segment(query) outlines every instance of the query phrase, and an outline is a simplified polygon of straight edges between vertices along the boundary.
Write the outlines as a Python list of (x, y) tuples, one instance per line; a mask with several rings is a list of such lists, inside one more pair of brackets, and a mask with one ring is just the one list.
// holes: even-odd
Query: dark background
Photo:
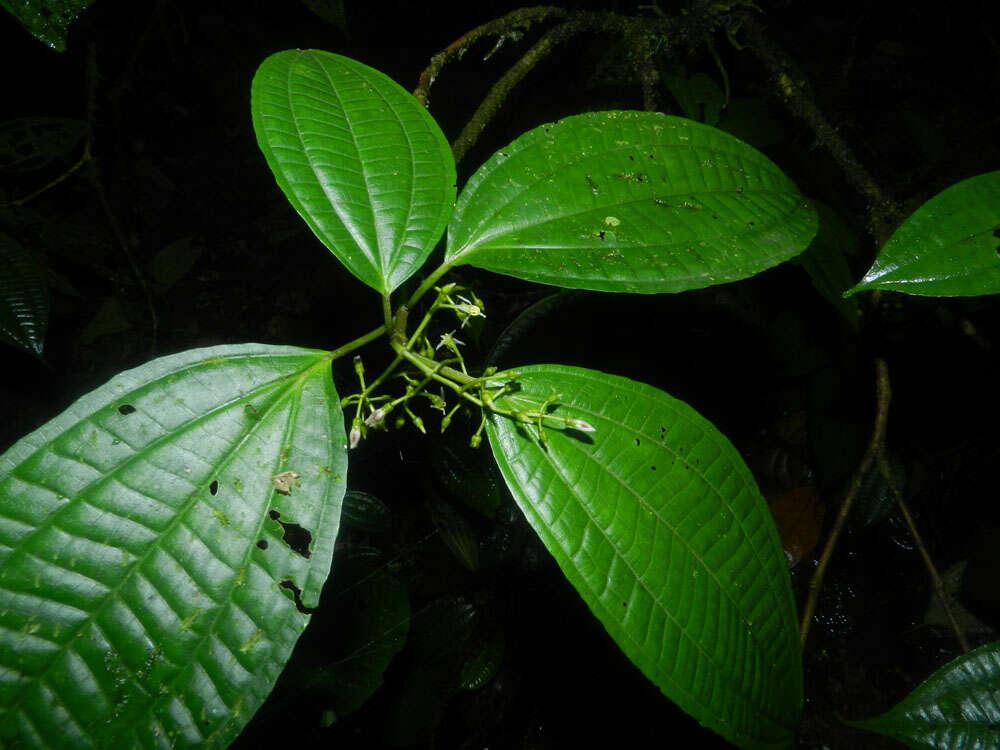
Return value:
[[(39, 115), (84, 118), (87, 46), (94, 44), (98, 70), (93, 150), (112, 214), (139, 269), (170, 244), (182, 240), (200, 251), (190, 271), (167, 290), (150, 292), (158, 323), (89, 180), (73, 177), (3, 219), (5, 229), (41, 256), (55, 277), (45, 361), (5, 347), (0, 375), (0, 447), (4, 448), (119, 371), (164, 354), (199, 346), (250, 341), (333, 348), (371, 329), (380, 319), (379, 300), (338, 265), (283, 199), (255, 143), (249, 113), (250, 80), (265, 56), (287, 48), (319, 48), (354, 57), (412, 89), (431, 56), (469, 29), (520, 6), (481, 2), (458, 10), (445, 5), (345, 0), (345, 26), (327, 25), (299, 2), (133, 2), (98, 0), (71, 31), (68, 52), (57, 55), (29, 37), (7, 14), (0, 14), (0, 58), (5, 74), (0, 120)], [(560, 362), (605, 370), (653, 384), (694, 405), (737, 444), (769, 496), (805, 483), (818, 489), (831, 515), (871, 428), (874, 355), (886, 356), (894, 379), (889, 445), (932, 553), (943, 570), (965, 560), (970, 567), (959, 593), (983, 626), (977, 642), (996, 638), (997, 597), (975, 580), (993, 581), (1000, 518), (995, 505), (998, 316), (994, 299), (942, 300), (894, 296), (855, 333), (815, 290), (800, 266), (788, 264), (739, 284), (663, 297), (572, 294), (511, 351), (503, 363)], [(414, 743), (442, 747), (570, 747), (585, 741), (710, 747), (716, 740), (673, 707), (624, 659), (522, 523), (509, 518), (514, 550), (473, 574), (458, 566), (434, 531), (418, 489), (425, 480), (426, 447), (409, 429), (368, 440), (353, 458), (350, 487), (377, 493), (397, 514), (393, 535), (382, 541), (419, 614), (444, 596), (473, 602), (507, 633), (503, 667), (489, 686), (424, 709), (434, 719), (412, 734)], [(801, 67), (822, 110), (882, 185), (910, 211), (954, 181), (1000, 168), (1000, 48), (990, 2), (961, 2), (923, 8), (893, 3), (793, 3), (761, 3), (766, 31)], [(875, 487), (835, 562), (806, 655), (807, 703), (801, 746), (843, 748), (893, 746), (837, 724), (834, 713), (858, 719), (885, 710), (957, 651), (946, 631), (926, 622), (927, 578), (897, 516)], [(600, 74), (614, 54), (615, 38), (587, 33), (566, 44), (529, 74), (459, 167), (459, 184), (495, 150), (541, 122), (587, 110), (643, 107), (637, 83)], [(813, 134), (786, 112), (767, 73), (748, 50), (738, 51), (720, 31), (712, 37), (737, 96), (761, 101), (770, 136), (762, 149), (811, 197), (830, 205), (858, 237), (851, 269), (859, 279), (875, 254), (864, 199), (853, 191)], [(238, 743), (251, 748), (277, 736), (302, 746), (378, 747), (410, 674), (404, 654), (371, 704), (328, 730), (317, 727), (317, 702), (304, 699), (264, 709)], [(483, 61), (492, 44), (484, 41), (444, 70), (431, 92), (430, 110), (452, 140), (493, 83), (539, 36), (535, 29)], [(552, 290), (464, 269), (460, 275), (484, 297), (489, 318), (468, 356), (482, 358), (507, 322)], [(703, 45), (692, 44), (662, 59), (664, 72), (719, 74)], [(4, 201), (27, 194), (59, 173), (53, 170), (3, 181)], [(486, 550), (504, 524), (466, 513)], [(572, 3), (563, 7), (649, 14), (634, 3)], [(792, 573), (798, 592), (816, 564), (813, 550)], [(342, 394), (352, 390), (350, 366), (335, 374)], [(111, 321), (94, 322), (110, 298), (119, 306)], [(664, 111), (680, 113), (667, 90), (658, 92)], [(372, 371), (383, 355), (376, 343), (370, 356)]]

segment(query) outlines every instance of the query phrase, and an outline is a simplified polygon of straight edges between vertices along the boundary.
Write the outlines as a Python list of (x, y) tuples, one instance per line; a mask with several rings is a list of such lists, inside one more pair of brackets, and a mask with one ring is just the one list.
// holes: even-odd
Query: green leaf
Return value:
[(849, 295), (867, 289), (883, 289), (925, 296), (973, 296), (1000, 293), (1000, 170), (964, 180), (946, 189), (923, 204), (897, 229), (881, 249), (873, 265), (861, 281), (850, 290)]
[(54, 162), (69, 156), (86, 134), (86, 124), (79, 120), (64, 118), (36, 117), (26, 117), (0, 123), (0, 171), (15, 172), (26, 172), (41, 169)]
[(32, 254), (7, 234), (0, 233), (0, 306), (0, 339), (24, 350), (38, 355), (42, 355), (49, 313), (49, 299), (44, 270), (38, 264)]
[(498, 671), (503, 659), (505, 648), (505, 640), (504, 631), (496, 626), (489, 630), (486, 636), (477, 644), (472, 654), (464, 663), (459, 676), (459, 685), (463, 690), (474, 691), (481, 688), (494, 678)]
[(63, 52), (66, 48), (66, 40), (69, 28), (86, 9), (92, 4), (93, 0), (0, 0), (0, 5), (10, 13), (37, 39), (58, 52)]
[[(309, 617), (300, 607), (315, 607), (332, 559), (347, 463), (343, 419), (325, 351), (246, 344), (194, 350), (161, 358), (117, 376), (14, 445), (0, 460), (0, 744), (30, 747), (153, 747), (165, 744), (224, 748), (233, 740), (270, 691)], [(293, 524), (308, 534), (308, 548), (291, 548), (282, 539)], [(284, 495), (276, 478), (287, 471), (299, 474)]]
[(449, 145), (434, 119), (409, 93), (385, 75), (352, 59), (316, 50), (278, 52), (264, 60), (252, 83), (252, 119), (260, 147), (284, 194), (321, 241), (359, 279), (381, 293), (390, 293), (422, 265), (440, 238), (453, 209), (455, 197), (455, 166)]
[(785, 558), (767, 508), (746, 465), (726, 438), (689, 406), (656, 389), (627, 379), (575, 367), (536, 365), (497, 375), (497, 383), (512, 377), (521, 389), (497, 402), (522, 413), (559, 394), (552, 418), (580, 418), (596, 429), (590, 433), (544, 427), (545, 443), (539, 441), (538, 426), (491, 414), (487, 429), (495, 456), (520, 508), (575, 588), (631, 661), (673, 701), (707, 727), (743, 748), (786, 748), (791, 744), (802, 703), (802, 681), (795, 611)]
[(817, 291), (840, 312), (853, 328), (857, 328), (859, 317), (857, 300), (843, 297), (843, 292), (852, 285), (853, 278), (845, 256), (854, 254), (857, 245), (856, 238), (843, 221), (826, 204), (816, 203), (819, 219), (819, 230), (809, 248), (798, 257), (797, 261), (809, 275)]
[(430, 517), (442, 540), (459, 562), (468, 570), (473, 571), (479, 569), (479, 540), (471, 525), (460, 512), (428, 488), (426, 492), (426, 499)]
[(711, 77), (703, 73), (697, 73), (690, 77), (666, 76), (664, 82), (687, 118), (713, 126), (717, 125), (721, 113), (726, 104), (726, 96)]
[(491, 459), (469, 447), (467, 436), (450, 431), (428, 444), (429, 463), (435, 479), (448, 494), (484, 516), (492, 519), (503, 500), (502, 490)]
[(343, 0), (301, 0), (303, 5), (319, 17), (341, 31), (346, 32), (347, 26)]
[(970, 750), (1000, 746), (1000, 641), (995, 641), (957, 658), (939, 669), (902, 701), (884, 714), (867, 720), (844, 722), (850, 725), (892, 737), (912, 748), (933, 748), (939, 750)]
[(331, 580), (332, 588), (327, 595), (334, 597), (338, 622), (332, 648), (340, 655), (336, 661), (313, 670), (302, 680), (310, 687), (321, 689), (331, 710), (339, 720), (361, 707), (383, 683), (383, 674), (406, 643), (410, 620), (409, 598), (405, 586), (381, 567), (373, 568), (370, 561), (346, 551), (337, 553), (337, 571)]
[(204, 246), (192, 236), (186, 236), (173, 241), (156, 253), (147, 264), (147, 272), (157, 291), (164, 292), (168, 290), (190, 273), (203, 253)]
[(346, 525), (359, 530), (372, 533), (382, 533), (390, 530), (392, 522), (391, 510), (382, 500), (371, 494), (359, 491), (350, 491), (345, 494), (343, 501), (342, 521)]
[(478, 170), (463, 189), (450, 225), (446, 260), (453, 264), (468, 264), (527, 280), (571, 288), (640, 293), (676, 292), (745, 278), (797, 255), (807, 247), (816, 230), (816, 213), (791, 182), (767, 157), (722, 131), (688, 120), (656, 113), (611, 111), (578, 115), (531, 130), (497, 153)]

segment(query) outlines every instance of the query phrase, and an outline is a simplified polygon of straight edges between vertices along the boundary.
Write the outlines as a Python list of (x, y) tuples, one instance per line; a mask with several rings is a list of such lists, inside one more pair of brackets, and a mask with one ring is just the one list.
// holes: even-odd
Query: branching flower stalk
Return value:
[[(366, 382), (364, 365), (359, 355), (354, 357), (354, 367), (359, 381), (360, 391), (341, 400), (342, 406), (355, 405), (355, 411), (349, 435), (349, 448), (355, 448), (371, 429), (386, 429), (388, 416), (398, 409), (403, 411), (394, 423), (398, 429), (409, 421), (422, 433), (426, 434), (425, 421), (410, 407), (414, 397), (426, 398), (432, 408), (442, 412), (441, 431), (447, 430), (458, 410), (471, 405), (483, 414), (480, 425), (469, 441), (474, 448), (481, 444), (487, 414), (492, 413), (535, 428), (539, 442), (547, 446), (546, 428), (593, 432), (595, 428), (584, 420), (553, 414), (559, 405), (561, 394), (552, 393), (539, 403), (517, 395), (518, 409), (499, 402), (518, 393), (519, 372), (515, 371), (497, 379), (495, 367), (487, 367), (479, 378), (470, 375), (460, 348), (465, 345), (452, 331), (442, 334), (436, 346), (432, 346), (425, 333), (433, 317), (441, 310), (451, 310), (456, 316), (462, 329), (472, 318), (485, 317), (484, 303), (473, 293), (452, 282), (440, 287), (432, 287), (438, 294), (411, 334), (406, 331), (410, 307), (403, 305), (393, 314), (388, 306), (388, 297), (383, 297), (389, 342), (396, 355), (390, 364), (370, 383)], [(377, 389), (393, 376), (405, 381), (404, 393), (396, 397), (375, 394)], [(444, 389), (454, 393), (460, 401), (449, 409)], [(441, 386), (440, 395), (428, 391), (427, 387), (435, 383)], [(413, 367), (412, 371), (398, 370), (404, 363)], [(449, 356), (438, 360), (438, 353), (443, 349)], [(460, 295), (459, 291), (467, 291), (469, 296)]]

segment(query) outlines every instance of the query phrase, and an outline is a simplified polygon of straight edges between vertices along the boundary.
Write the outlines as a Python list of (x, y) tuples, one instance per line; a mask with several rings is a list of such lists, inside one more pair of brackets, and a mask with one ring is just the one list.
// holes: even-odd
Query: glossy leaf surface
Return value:
[(0, 306), (0, 339), (34, 354), (42, 355), (49, 314), (49, 298), (44, 272), (29, 251), (7, 234), (0, 233)]
[(795, 612), (785, 559), (771, 517), (748, 469), (727, 439), (689, 406), (654, 388), (619, 377), (573, 367), (542, 365), (520, 368), (520, 391), (500, 402), (519, 411), (536, 406), (553, 393), (561, 395), (553, 415), (585, 420), (596, 429), (591, 434), (545, 427), (546, 446), (539, 441), (537, 426), (493, 415), (487, 429), (496, 458), (519, 506), (563, 571), (630, 660), (671, 699), (706, 726), (743, 748), (781, 748), (790, 746), (801, 707), (802, 686)]
[(816, 212), (791, 181), (763, 154), (720, 130), (685, 119), (655, 113), (610, 111), (578, 115), (531, 130), (497, 153), (472, 176), (460, 195), (449, 229), (447, 260), (455, 264), (468, 264), (528, 280), (570, 288), (641, 293), (676, 292), (745, 278), (797, 255), (806, 248), (816, 231)]
[(955, 659), (937, 671), (890, 711), (871, 719), (845, 723), (892, 737), (912, 748), (932, 748), (936, 750), (970, 750), (1000, 746), (1000, 642), (992, 642)]
[(885, 289), (923, 296), (972, 296), (1000, 293), (1000, 170), (967, 179), (942, 191), (918, 208), (893, 234), (881, 249), (872, 267), (851, 292), (869, 289)]
[(0, 0), (0, 5), (15, 17), (35, 38), (59, 52), (65, 51), (69, 26), (92, 4), (93, 0)]
[[(194, 350), (162, 358), (116, 376), (0, 455), (0, 744), (28, 747), (150, 747), (192, 745), (223, 748), (232, 741), (268, 694), (309, 618), (296, 606), (315, 607), (330, 568), (346, 474), (346, 450), (342, 415), (325, 351), (247, 344)], [(296, 524), (308, 533), (309, 547), (296, 551), (285, 544), (283, 524)], [(281, 484), (288, 471), (297, 474), (297, 482)]]
[(449, 145), (431, 115), (405, 90), (382, 73), (349, 58), (316, 50), (278, 52), (263, 61), (252, 83), (252, 115), (258, 143), (282, 191), (317, 236), (356, 277), (379, 292), (390, 292), (420, 267), (442, 235), (455, 201), (455, 166)]

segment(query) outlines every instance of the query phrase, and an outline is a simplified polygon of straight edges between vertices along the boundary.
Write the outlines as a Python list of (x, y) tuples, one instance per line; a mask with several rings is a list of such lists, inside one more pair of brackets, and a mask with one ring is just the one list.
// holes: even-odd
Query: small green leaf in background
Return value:
[(42, 355), (49, 314), (49, 295), (44, 271), (30, 252), (7, 234), (0, 233), (0, 340), (34, 354)]
[[(38, 747), (152, 747), (164, 744), (224, 748), (234, 739), (271, 690), (310, 616), (301, 609), (315, 607), (330, 568), (347, 466), (343, 419), (326, 352), (289, 347), (248, 344), (194, 350), (161, 358), (118, 375), (0, 455), (0, 736), (0, 745)], [(300, 477), (289, 495), (278, 493), (273, 477), (291, 470)], [(293, 525), (309, 542), (293, 546), (284, 539)]]
[(383, 683), (383, 674), (406, 643), (411, 617), (408, 594), (404, 585), (381, 567), (373, 567), (373, 560), (348, 549), (338, 550), (335, 559), (335, 570), (325, 596), (333, 598), (337, 621), (331, 625), (336, 634), (331, 643), (328, 635), (324, 632), (322, 639), (326, 648), (333, 648), (338, 655), (335, 662), (311, 670), (302, 678), (303, 686), (321, 690), (327, 700), (331, 717), (341, 720), (362, 706)]
[(868, 289), (884, 289), (923, 296), (973, 296), (1000, 293), (1000, 170), (970, 178), (951, 186), (930, 199), (905, 220), (880, 250), (874, 264), (861, 281), (850, 290), (851, 294)]
[(666, 76), (663, 81), (680, 106), (685, 117), (712, 126), (716, 126), (722, 111), (726, 104), (725, 95), (712, 78), (704, 73), (697, 73), (690, 77)]
[(310, 10), (314, 14), (341, 31), (347, 31), (346, 19), (343, 0), (301, 0), (302, 4)]
[(717, 127), (744, 141), (758, 149), (765, 148), (781, 142), (787, 137), (781, 122), (771, 113), (766, 99), (755, 97), (746, 98), (734, 97), (728, 104), (722, 114)]
[(80, 344), (87, 344), (103, 337), (120, 333), (131, 328), (132, 324), (126, 316), (122, 308), (120, 299), (116, 296), (110, 296), (103, 299), (96, 312), (80, 332), (78, 340)]
[(467, 437), (458, 435), (453, 429), (428, 444), (430, 466), (434, 480), (453, 498), (458, 500), (487, 518), (493, 518), (503, 499), (502, 490), (491, 459), (484, 460), (482, 453), (469, 447)]
[(884, 714), (870, 719), (844, 722), (852, 726), (889, 736), (912, 748), (931, 748), (937, 750), (976, 750), (1000, 747), (1000, 640), (985, 645), (948, 663), (933, 674), (901, 702)]
[(0, 5), (18, 20), (30, 34), (58, 52), (64, 52), (69, 28), (86, 9), (92, 4), (93, 0), (0, 0)]
[(189, 273), (198, 261), (204, 249), (203, 245), (192, 236), (187, 236), (175, 240), (164, 247), (151, 258), (147, 265), (147, 273), (158, 291), (165, 292)]
[(455, 265), (468, 264), (527, 280), (570, 288), (639, 293), (678, 292), (746, 278), (802, 253), (816, 233), (816, 211), (789, 179), (764, 155), (720, 130), (685, 119), (647, 112), (609, 111), (574, 116), (531, 130), (491, 157), (469, 180), (459, 197), (449, 230), (446, 260)]
[(493, 626), (484, 639), (477, 643), (472, 653), (463, 665), (459, 677), (459, 685), (463, 690), (474, 691), (483, 687), (496, 675), (502, 662), (505, 650), (505, 640), (504, 631), (498, 626)]
[(436, 122), (411, 94), (382, 73), (349, 58), (316, 50), (278, 52), (263, 61), (252, 83), (252, 115), (258, 143), (282, 191), (316, 235), (356, 277), (382, 294), (393, 291), (422, 265), (442, 235), (454, 205), (456, 176), (452, 151)]
[(819, 219), (819, 225), (816, 237), (807, 249), (796, 260), (809, 275), (815, 288), (856, 329), (858, 325), (858, 305), (856, 299), (844, 297), (844, 291), (852, 286), (853, 277), (845, 256), (855, 254), (857, 247), (856, 237), (838, 216), (827, 205), (816, 202)]
[(353, 490), (346, 493), (343, 502), (342, 520), (343, 524), (360, 531), (375, 533), (381, 533), (389, 530), (392, 522), (391, 511), (387, 505), (379, 498), (368, 493)]
[(434, 600), (413, 612), (408, 647), (409, 658), (397, 678), (402, 687), (394, 696), (387, 712), (384, 725), (384, 742), (393, 746), (409, 746), (429, 740), (447, 704), (459, 687), (460, 670), (467, 657), (468, 645), (483, 625), (484, 615), (470, 599), (462, 596), (448, 595)]
[(475, 571), (479, 566), (479, 539), (471, 525), (458, 509), (439, 497), (433, 491), (427, 490), (426, 495), (427, 505), (431, 519), (442, 540), (458, 561), (468, 570)]
[[(520, 368), (519, 391), (497, 402), (518, 411), (536, 407), (552, 394), (561, 395), (553, 416), (582, 419), (595, 428), (591, 433), (546, 428), (546, 444), (540, 443), (536, 426), (493, 415), (486, 426), (493, 451), (517, 503), (566, 576), (631, 661), (673, 701), (707, 727), (743, 748), (786, 748), (791, 745), (802, 706), (802, 679), (795, 609), (785, 557), (773, 521), (750, 472), (730, 442), (692, 408), (657, 389), (619, 377), (574, 367), (538, 365)], [(511, 373), (499, 373), (496, 382), (503, 382)]]
[(0, 123), (0, 172), (26, 172), (41, 169), (58, 160), (68, 157), (86, 134), (86, 125), (83, 121), (67, 118), (27, 117)]

